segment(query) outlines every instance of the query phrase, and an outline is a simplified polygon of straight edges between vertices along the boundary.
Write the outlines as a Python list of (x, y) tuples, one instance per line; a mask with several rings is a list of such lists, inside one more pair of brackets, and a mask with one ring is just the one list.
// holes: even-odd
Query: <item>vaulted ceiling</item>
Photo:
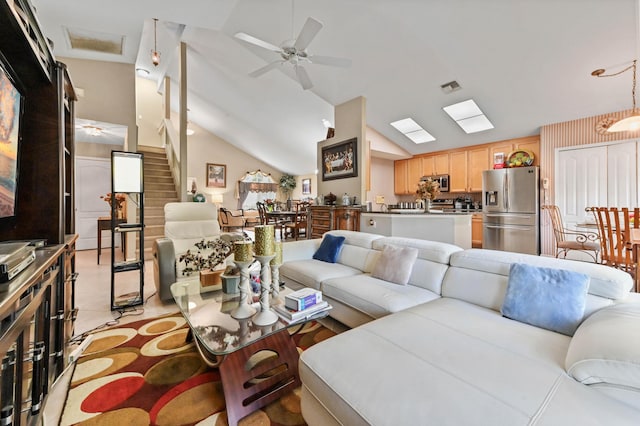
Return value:
[[(292, 10), (292, 0), (193, 0), (180, 2), (165, 0), (32, 0), (46, 36), (54, 40), (56, 56), (132, 63), (151, 72), (147, 78), (158, 80), (166, 73), (176, 83), (178, 76), (176, 47), (179, 40), (188, 44), (189, 119), (233, 144), (284, 171), (295, 174), (314, 173), (317, 142), (327, 135), (321, 119), (333, 120), (333, 107), (361, 95), (367, 99), (367, 124), (413, 154), (537, 134), (541, 125), (623, 110), (631, 107), (631, 73), (600, 80), (589, 75), (597, 67), (619, 72), (638, 56), (638, 0), (296, 0)], [(308, 47), (311, 53), (348, 58), (353, 62), (347, 69), (312, 64), (305, 67), (314, 85), (306, 91), (299, 86), (291, 66), (286, 64), (255, 79), (247, 74), (279, 58), (277, 54), (248, 44), (233, 37), (240, 31), (277, 45), (296, 36), (309, 15), (325, 25)], [(442, 107), (473, 98), (494, 125), (494, 129), (468, 135), (442, 111)], [(102, 53), (70, 47), (67, 28), (85, 34), (124, 36), (122, 54)], [(416, 145), (388, 124), (410, 116), (435, 137), (437, 141)], [(153, 47), (153, 18), (158, 18), (158, 49), (162, 54), (159, 67), (152, 66), (149, 53)], [(455, 80), (462, 89), (446, 94), (440, 85)]]

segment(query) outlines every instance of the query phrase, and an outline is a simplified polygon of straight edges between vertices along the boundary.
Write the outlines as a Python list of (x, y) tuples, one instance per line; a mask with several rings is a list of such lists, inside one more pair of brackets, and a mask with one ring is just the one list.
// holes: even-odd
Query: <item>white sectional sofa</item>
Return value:
[[(330, 231), (332, 235), (345, 236), (345, 243), (336, 263), (327, 263), (311, 259), (321, 240), (299, 241), (285, 244), (280, 276), (292, 287), (307, 286), (319, 288), (334, 307), (330, 314), (352, 328), (303, 352), (299, 365), (302, 382), (302, 411), (309, 425), (424, 425), (501, 425), (638, 424), (640, 420), (640, 302), (629, 291), (633, 282), (629, 274), (601, 265), (480, 249), (463, 250), (449, 244), (342, 231)], [(588, 287), (584, 312), (576, 332), (571, 336), (503, 317), (501, 311), (507, 290), (511, 264), (524, 264), (579, 272), (587, 276)], [(418, 253), (407, 286), (372, 278), (371, 273), (385, 245), (418, 248)]]

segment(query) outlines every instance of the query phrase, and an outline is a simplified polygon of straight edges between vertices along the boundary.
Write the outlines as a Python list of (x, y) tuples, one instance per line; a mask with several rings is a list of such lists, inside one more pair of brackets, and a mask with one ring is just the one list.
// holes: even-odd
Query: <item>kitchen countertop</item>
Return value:
[(404, 215), (428, 215), (432, 214), (437, 215), (452, 215), (471, 214), (482, 213), (482, 209), (455, 209), (451, 208), (441, 209), (433, 208), (427, 213), (422, 209), (396, 209), (389, 211), (370, 211), (368, 212), (364, 211), (361, 213), (381, 214)]

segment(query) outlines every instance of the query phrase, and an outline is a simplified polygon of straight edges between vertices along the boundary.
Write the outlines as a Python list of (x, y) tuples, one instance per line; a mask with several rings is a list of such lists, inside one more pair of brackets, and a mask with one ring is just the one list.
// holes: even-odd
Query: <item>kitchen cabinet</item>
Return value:
[(408, 192), (407, 184), (408, 174), (408, 160), (396, 160), (394, 163), (394, 194), (407, 194)]
[(486, 170), (490, 169), (489, 162), (489, 151), (488, 147), (484, 147), (467, 150), (467, 192), (478, 192), (482, 191), (482, 172)]
[(311, 206), (309, 210), (308, 227), (307, 232), (310, 238), (321, 238), (324, 233), (331, 230), (341, 230), (360, 231), (360, 216), (361, 208), (358, 206), (348, 207), (350, 206)]
[(508, 140), (494, 143), (489, 146), (489, 152), (490, 168), (493, 168), (494, 156), (497, 153), (504, 153), (504, 161), (506, 161), (509, 154), (516, 150), (525, 150), (531, 152), (534, 156), (534, 161), (533, 165), (539, 165), (539, 151), (540, 139), (538, 135), (530, 137)]
[(449, 174), (449, 153), (442, 153), (440, 154), (432, 155), (427, 157), (423, 157), (422, 162), (422, 176), (431, 176), (436, 175)]
[(456, 151), (449, 154), (449, 158), (450, 192), (467, 192), (467, 170), (467, 151)]
[(478, 214), (473, 214), (472, 219), (472, 248), (482, 248), (483, 228), (483, 221), (482, 214), (476, 213)]
[(422, 162), (423, 164), (423, 157), (415, 157), (408, 160), (407, 183), (406, 188), (408, 194), (413, 194), (417, 191), (417, 186), (422, 176), (424, 176)]

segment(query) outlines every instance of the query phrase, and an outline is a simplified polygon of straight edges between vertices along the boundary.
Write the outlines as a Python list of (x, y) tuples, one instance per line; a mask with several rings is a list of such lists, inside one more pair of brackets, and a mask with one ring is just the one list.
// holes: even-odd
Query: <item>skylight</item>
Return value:
[(408, 138), (417, 144), (426, 142), (435, 141), (436, 139), (419, 125), (411, 118), (407, 118), (390, 123), (392, 126), (402, 133)]
[(444, 111), (468, 134), (482, 131), (494, 128), (493, 124), (488, 119), (473, 100), (469, 98), (469, 100), (448, 106), (443, 107)]

